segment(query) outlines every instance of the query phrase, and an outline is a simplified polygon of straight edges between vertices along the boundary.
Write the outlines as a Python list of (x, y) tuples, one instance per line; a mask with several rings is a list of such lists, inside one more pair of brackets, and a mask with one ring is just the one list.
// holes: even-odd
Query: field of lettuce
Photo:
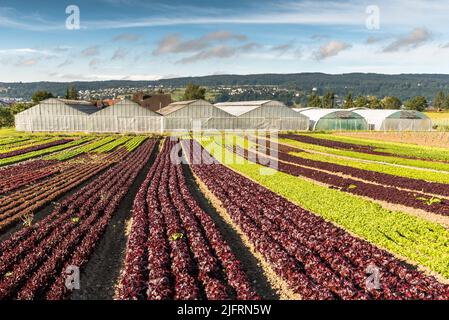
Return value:
[(162, 136), (150, 135), (83, 135), (7, 134), (0, 132), (0, 300), (114, 299), (119, 300), (264, 300), (268, 299), (359, 300), (449, 299), (449, 149), (422, 145), (340, 134), (313, 133), (285, 133), (277, 135), (226, 134)]

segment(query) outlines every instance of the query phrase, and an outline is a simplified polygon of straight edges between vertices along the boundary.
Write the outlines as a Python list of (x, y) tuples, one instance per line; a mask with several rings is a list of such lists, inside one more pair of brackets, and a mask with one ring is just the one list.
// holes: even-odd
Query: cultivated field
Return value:
[(445, 143), (427, 143), (424, 137), (433, 133), (413, 134), (403, 143), (392, 133), (325, 134), (285, 133), (277, 135), (231, 134), (161, 136), (139, 135), (25, 134), (0, 130), (0, 299), (150, 299), (212, 300), (295, 299), (449, 299), (449, 152)]

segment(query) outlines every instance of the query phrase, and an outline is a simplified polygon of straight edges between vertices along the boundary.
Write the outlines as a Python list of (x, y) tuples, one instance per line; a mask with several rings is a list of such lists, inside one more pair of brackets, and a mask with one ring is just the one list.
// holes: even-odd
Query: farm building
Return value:
[(16, 115), (15, 118), (16, 129), (19, 131), (69, 131), (73, 132), (80, 131), (88, 131), (90, 127), (89, 122), (89, 116), (99, 110), (95, 105), (87, 101), (70, 100), (51, 98), (43, 101), (37, 105), (30, 108)]
[(170, 94), (148, 94), (140, 92), (141, 93), (138, 93), (134, 94), (132, 100), (137, 103), (144, 107), (153, 111), (157, 111), (167, 106), (172, 103), (171, 96)]
[(130, 100), (123, 100), (109, 107), (99, 110), (90, 116), (90, 122), (91, 126), (88, 130), (91, 132), (163, 132), (163, 119), (161, 115), (146, 108)]
[(189, 101), (175, 102), (157, 112), (164, 117), (164, 131), (191, 130), (195, 128), (200, 128), (204, 130), (211, 129), (231, 129), (233, 121), (233, 116), (226, 112), (203, 100), (193, 100)]
[(315, 108), (302, 111), (298, 112), (304, 115), (310, 119), (310, 130), (368, 130), (368, 124), (364, 118), (357, 113), (343, 109), (323, 109)]
[(226, 102), (214, 104), (216, 107), (236, 117), (233, 128), (236, 129), (261, 129), (284, 130), (308, 130), (309, 119), (305, 116), (287, 107), (281, 102), (270, 100), (262, 100), (260, 101)]
[(431, 131), (433, 124), (430, 118), (421, 112), (412, 110), (372, 110), (368, 109), (366, 110), (355, 110), (354, 112), (365, 118), (369, 125), (371, 130), (400, 131)]

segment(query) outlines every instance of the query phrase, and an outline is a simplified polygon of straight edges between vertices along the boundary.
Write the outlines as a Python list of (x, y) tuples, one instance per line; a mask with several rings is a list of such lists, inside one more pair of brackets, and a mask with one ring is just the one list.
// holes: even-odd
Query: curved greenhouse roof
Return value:
[(370, 127), (375, 130), (398, 131), (431, 131), (433, 125), (431, 119), (423, 113), (415, 110), (375, 110), (369, 109), (367, 110), (359, 110), (353, 111), (366, 119)]
[(223, 102), (215, 104), (216, 107), (236, 117), (234, 128), (241, 129), (259, 129), (276, 128), (280, 130), (295, 130), (300, 131), (307, 130), (309, 125), (309, 121), (307, 117), (291, 109), (281, 102), (274, 100), (261, 100), (258, 101)]
[(324, 109), (314, 108), (301, 111), (299, 112), (306, 116), (310, 119), (310, 130), (321, 130), (325, 131), (332, 130), (368, 130), (368, 124), (364, 118), (360, 115), (354, 112), (348, 110), (342, 109)]

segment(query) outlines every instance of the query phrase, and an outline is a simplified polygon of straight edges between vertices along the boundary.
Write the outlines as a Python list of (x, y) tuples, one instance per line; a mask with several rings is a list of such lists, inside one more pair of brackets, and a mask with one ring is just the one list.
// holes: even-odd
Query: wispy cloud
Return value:
[(244, 45), (235, 47), (224, 45), (217, 46), (212, 48), (201, 51), (189, 57), (183, 58), (176, 62), (182, 64), (187, 64), (205, 60), (212, 59), (221, 59), (234, 57), (242, 53), (250, 52), (259, 47), (259, 45), (255, 43), (249, 43)]
[(131, 33), (122, 33), (124, 34), (120, 34), (112, 38), (112, 41), (117, 42), (121, 41), (126, 42), (135, 42), (139, 40), (141, 38), (140, 35), (135, 34)]
[(114, 53), (111, 59), (114, 60), (121, 60), (125, 59), (128, 53), (124, 48), (118, 48)]
[(428, 41), (432, 39), (432, 33), (425, 28), (416, 28), (408, 34), (404, 36), (399, 37), (382, 50), (385, 52), (394, 52), (402, 50), (408, 50), (416, 48), (422, 45)]
[(180, 34), (176, 34), (167, 36), (160, 40), (158, 44), (156, 49), (153, 51), (153, 55), (158, 55), (172, 53), (194, 52), (209, 47), (214, 43), (219, 42), (223, 42), (233, 40), (244, 41), (248, 39), (245, 35), (232, 33), (227, 31), (216, 31), (204, 35), (198, 38), (189, 40), (183, 40)]
[(340, 41), (334, 40), (332, 40), (327, 43), (319, 48), (314, 54), (315, 59), (317, 60), (321, 60), (338, 55), (341, 52), (352, 47), (352, 45), (348, 43)]
[(7, 7), (0, 7), (0, 27), (7, 28), (23, 30), (32, 31), (45, 31), (64, 30), (64, 24), (43, 19), (39, 16), (33, 15), (26, 15), (22, 14), (13, 8)]
[(54, 55), (54, 54), (52, 51), (48, 50), (43, 50), (31, 48), (14, 48), (12, 49), (0, 49), (0, 54), (36, 54), (45, 56)]
[(16, 61), (15, 66), (20, 67), (31, 67), (36, 65), (41, 59), (39, 58), (20, 58), (20, 59)]
[(271, 47), (271, 50), (280, 54), (281, 55), (293, 49), (294, 47), (295, 46), (291, 43), (284, 43), (286, 44), (282, 44)]
[(92, 47), (85, 48), (85, 49), (81, 51), (81, 54), (86, 57), (91, 57), (99, 55), (99, 46), (90, 46)]
[(67, 59), (66, 60), (62, 62), (58, 65), (57, 64), (57, 68), (62, 68), (70, 65), (73, 64), (73, 60)]
[(371, 45), (371, 44), (375, 44), (378, 43), (382, 41), (382, 39), (383, 38), (374, 36), (370, 36), (366, 39), (365, 43)]
[(95, 58), (93, 59), (89, 62), (89, 67), (91, 68), (95, 68), (93, 69), (97, 68), (101, 61), (100, 60), (100, 59)]

